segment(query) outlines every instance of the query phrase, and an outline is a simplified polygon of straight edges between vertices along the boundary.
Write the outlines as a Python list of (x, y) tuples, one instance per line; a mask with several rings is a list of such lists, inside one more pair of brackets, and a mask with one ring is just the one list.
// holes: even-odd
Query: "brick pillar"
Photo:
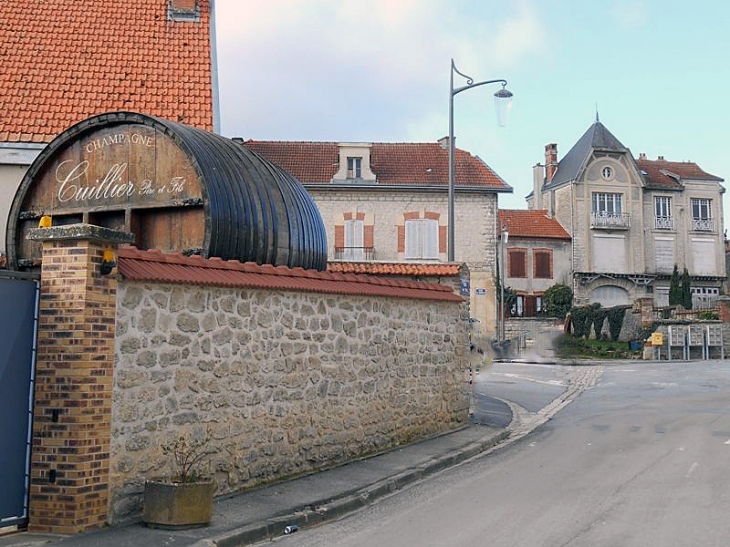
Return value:
[(730, 322), (730, 297), (724, 295), (719, 297), (718, 301), (719, 317), (721, 321), (726, 323)]
[(642, 327), (650, 326), (654, 321), (654, 312), (653, 314), (654, 301), (653, 297), (642, 297), (635, 300), (635, 309), (637, 305), (640, 313), (640, 319)]
[(29, 531), (71, 534), (102, 526), (106, 521), (109, 499), (109, 463), (117, 281), (115, 269), (110, 275), (101, 275), (100, 268), (105, 247), (115, 251), (119, 243), (129, 242), (131, 235), (90, 225), (77, 225), (32, 229), (29, 238), (42, 241), (43, 246), (34, 415), (29, 508)]

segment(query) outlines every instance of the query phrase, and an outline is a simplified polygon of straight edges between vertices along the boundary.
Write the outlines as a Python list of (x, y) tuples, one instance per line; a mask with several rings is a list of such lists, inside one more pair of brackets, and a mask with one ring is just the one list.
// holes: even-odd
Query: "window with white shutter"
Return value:
[(413, 219), (405, 221), (405, 259), (438, 259), (439, 255), (438, 235), (439, 233), (437, 220), (427, 219)]
[(363, 220), (345, 220), (345, 246), (343, 254), (343, 259), (360, 261), (365, 259), (364, 244), (364, 224)]

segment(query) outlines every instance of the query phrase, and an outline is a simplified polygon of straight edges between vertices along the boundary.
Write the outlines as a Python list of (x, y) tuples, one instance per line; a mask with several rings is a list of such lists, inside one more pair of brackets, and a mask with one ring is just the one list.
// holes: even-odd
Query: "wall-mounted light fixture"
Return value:
[(108, 248), (104, 250), (102, 260), (100, 267), (100, 274), (103, 276), (109, 275), (116, 266), (116, 258), (114, 252)]

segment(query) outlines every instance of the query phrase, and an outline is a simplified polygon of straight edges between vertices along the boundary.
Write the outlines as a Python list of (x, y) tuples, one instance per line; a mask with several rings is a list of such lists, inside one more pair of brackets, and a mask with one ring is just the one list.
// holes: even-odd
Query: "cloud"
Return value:
[(497, 16), (490, 4), (444, 0), (372, 0), (367, 2), (347, 0), (216, 0), (216, 23), (223, 134), (257, 138), (332, 140), (404, 140), (425, 119), (435, 126), (440, 115), (444, 122), (450, 57), (474, 77), (493, 78), (493, 69), (507, 67), (543, 50), (545, 33), (529, 2), (521, 2), (505, 16)]

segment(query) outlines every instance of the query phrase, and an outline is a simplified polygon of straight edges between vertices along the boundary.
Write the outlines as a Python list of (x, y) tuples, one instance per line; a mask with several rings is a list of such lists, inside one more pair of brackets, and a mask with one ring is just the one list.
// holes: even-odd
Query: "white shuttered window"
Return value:
[(438, 251), (439, 247), (438, 242), (438, 221), (430, 219), (414, 219), (405, 221), (405, 259), (438, 259)]

